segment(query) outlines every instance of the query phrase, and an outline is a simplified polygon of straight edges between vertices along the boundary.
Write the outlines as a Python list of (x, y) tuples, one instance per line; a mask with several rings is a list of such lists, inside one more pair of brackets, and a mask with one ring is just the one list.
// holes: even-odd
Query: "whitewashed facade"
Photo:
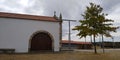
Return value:
[[(22, 53), (29, 52), (30, 46), (31, 41), (30, 43), (30, 41), (34, 33), (41, 31), (44, 31), (49, 33), (52, 37), (52, 50), (55, 51), (60, 51), (60, 21), (54, 21), (44, 20), (46, 21), (37, 19), (36, 20), (32, 19), (24, 18), (22, 16), (22, 20), (20, 17), (19, 19), (19, 14), (17, 14), (18, 16), (17, 18), (11, 15), (15, 15), (14, 14), (8, 13), (9, 14), (3, 13), (1, 14), (4, 14), (0, 16), (0, 49), (6, 48), (10, 48), (15, 49), (15, 52), (20, 53)], [(31, 14), (30, 18), (32, 16)], [(10, 14), (11, 16), (9, 16)]]

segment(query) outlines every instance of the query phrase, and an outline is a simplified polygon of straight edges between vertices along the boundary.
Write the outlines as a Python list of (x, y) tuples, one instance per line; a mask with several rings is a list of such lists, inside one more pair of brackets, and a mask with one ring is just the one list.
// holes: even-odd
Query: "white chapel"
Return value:
[(30, 15), (24, 14), (10, 13), (4, 12), (0, 12), (0, 49), (15, 49), (15, 52), (18, 53), (24, 53), (32, 51), (41, 51), (48, 50), (57, 52), (60, 51), (60, 41), (62, 40), (61, 37), (61, 27), (62, 29), (61, 25), (62, 21), (61, 19), (54, 16), (53, 17), (43, 16)]

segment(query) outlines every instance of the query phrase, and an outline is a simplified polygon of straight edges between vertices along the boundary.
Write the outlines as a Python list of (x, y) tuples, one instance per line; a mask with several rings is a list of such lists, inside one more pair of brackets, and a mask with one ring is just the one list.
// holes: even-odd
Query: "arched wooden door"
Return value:
[(30, 50), (33, 51), (40, 51), (41, 50), (43, 51), (46, 50), (44, 51), (48, 50), (52, 50), (52, 40), (48, 33), (42, 32), (38, 32), (40, 33), (36, 33), (32, 38), (31, 42), (31, 46)]

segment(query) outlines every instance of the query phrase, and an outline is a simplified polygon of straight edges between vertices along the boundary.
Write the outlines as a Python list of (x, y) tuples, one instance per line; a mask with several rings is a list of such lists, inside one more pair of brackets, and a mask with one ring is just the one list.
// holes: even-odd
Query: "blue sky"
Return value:
[[(81, 15), (82, 13), (83, 15), (84, 11), (91, 1), (92, 2), (100, 5), (102, 5), (100, 6), (104, 8), (103, 12), (108, 14), (109, 15), (105, 17), (107, 18), (115, 20), (114, 21), (113, 25), (114, 24), (116, 26), (120, 26), (120, 6), (119, 8), (120, 4), (120, 0), (18, 0), (20, 1), (16, 0), (0, 0), (0, 11), (3, 12), (19, 13), (24, 14), (38, 15), (47, 16), (53, 16), (54, 11), (58, 12), (57, 13), (57, 15), (58, 17), (61, 12), (64, 19), (79, 20), (83, 19)], [(63, 22), (63, 39), (67, 40), (68, 38), (68, 24), (67, 22)], [(76, 36), (77, 32), (78, 31), (72, 31), (71, 34), (71, 39), (74, 40), (80, 41), (84, 41), (84, 38), (80, 39), (78, 39), (80, 38)], [(117, 33), (111, 33), (113, 36), (115, 41), (120, 41), (120, 28), (119, 30), (118, 28)], [(77, 22), (72, 22), (71, 24), (71, 28), (72, 28), (77, 25), (79, 25), (79, 23)], [(108, 41), (112, 41), (112, 39), (110, 38), (106, 38), (105, 36), (105, 40)], [(87, 37), (87, 41), (90, 41), (89, 37)], [(100, 41), (98, 40), (102, 38), (97, 38), (97, 41)]]

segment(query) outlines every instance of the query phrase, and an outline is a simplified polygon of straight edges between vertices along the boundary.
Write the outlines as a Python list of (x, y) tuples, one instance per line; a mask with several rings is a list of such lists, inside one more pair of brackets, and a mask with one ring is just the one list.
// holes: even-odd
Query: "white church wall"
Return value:
[(59, 51), (59, 22), (55, 22), (41, 21), (28, 20), (22, 19), (23, 20), (19, 19), (5, 18), (0, 18), (0, 48), (14, 48), (15, 50), (15, 52), (28, 52), (29, 48), (29, 41), (32, 34), (37, 31), (43, 30), (48, 32), (53, 36), (54, 42), (54, 51)]

